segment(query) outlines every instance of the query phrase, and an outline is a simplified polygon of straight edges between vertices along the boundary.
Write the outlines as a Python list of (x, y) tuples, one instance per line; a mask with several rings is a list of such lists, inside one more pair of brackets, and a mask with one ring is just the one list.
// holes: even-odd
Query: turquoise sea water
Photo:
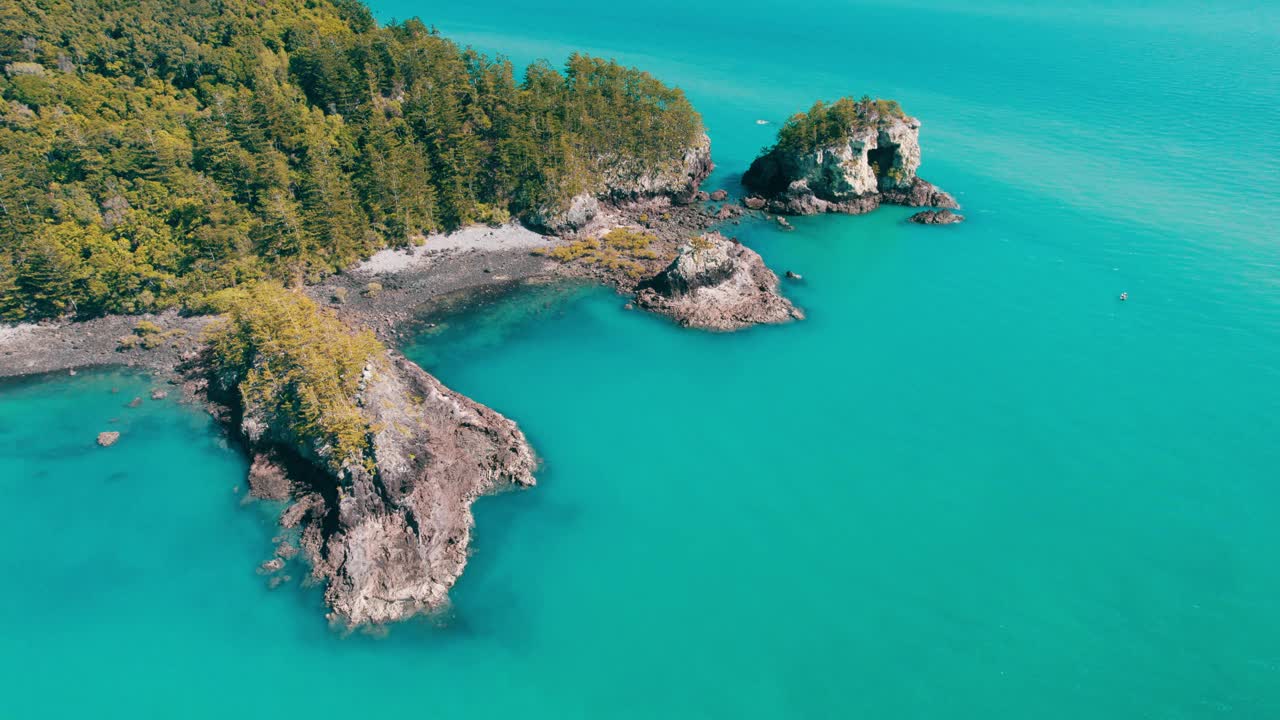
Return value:
[[(218, 442), (206, 417), (168, 401), (124, 407), (149, 387), (141, 376), (102, 372), (0, 385), (0, 648), (0, 718), (380, 716), (578, 718), (1280, 718), (1280, 486), (1280, 192), (1280, 13), (1273, 4), (1158, 2), (1059, 7), (927, 0), (772, 7), (761, 2), (622, 5), (436, 2), (382, 0), (374, 8), (384, 18), (420, 15), (462, 41), (524, 61), (582, 48), (643, 66), (686, 89), (708, 123), (720, 169), (709, 186), (728, 185), (769, 138), (790, 111), (846, 93), (894, 96), (924, 121), (925, 176), (961, 197), (970, 222), (945, 229), (905, 226), (900, 208), (861, 217), (800, 218), (791, 234), (764, 225), (733, 228), (773, 266), (805, 275), (785, 291), (810, 314), (807, 322), (722, 336), (680, 330), (659, 318), (621, 310), (622, 299), (603, 289), (540, 289), (453, 320), (409, 352), (448, 383), (518, 420), (545, 461), (538, 489), (480, 501), (474, 557), (447, 618), (395, 627), (386, 638), (336, 636), (324, 624), (318, 590), (291, 585), (271, 592), (253, 568), (270, 554), (270, 508), (239, 505), (245, 462)], [(93, 447), (94, 434), (115, 427), (125, 434), (109, 451)]]

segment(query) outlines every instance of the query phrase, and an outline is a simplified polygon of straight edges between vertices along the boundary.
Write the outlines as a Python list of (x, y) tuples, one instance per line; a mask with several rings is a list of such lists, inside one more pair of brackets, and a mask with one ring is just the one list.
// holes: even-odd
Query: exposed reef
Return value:
[(866, 99), (855, 101), (845, 98), (829, 106), (820, 103), (807, 113), (794, 116), (779, 132), (778, 143), (756, 159), (743, 176), (743, 183), (752, 194), (743, 200), (748, 207), (781, 214), (806, 215), (830, 212), (857, 214), (869, 212), (883, 203), (914, 207), (959, 208), (954, 198), (916, 175), (922, 159), (919, 141), (920, 121), (904, 114), (896, 102)]
[(642, 284), (636, 296), (636, 304), (640, 307), (667, 315), (683, 326), (710, 330), (729, 331), (758, 324), (779, 323), (805, 316), (778, 292), (779, 280), (766, 266), (758, 254), (736, 241), (717, 233), (710, 233), (699, 237), (680, 248), (677, 257), (658, 275)]
[(956, 224), (964, 221), (964, 216), (953, 212), (947, 208), (940, 210), (928, 210), (919, 212), (914, 214), (908, 218), (908, 222), (927, 225), (935, 225)]

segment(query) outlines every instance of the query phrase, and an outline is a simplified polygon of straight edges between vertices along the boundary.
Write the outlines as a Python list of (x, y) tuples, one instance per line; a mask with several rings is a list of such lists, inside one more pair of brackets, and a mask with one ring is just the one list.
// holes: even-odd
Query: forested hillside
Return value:
[(379, 27), (364, 6), (348, 0), (10, 0), (0, 6), (0, 318), (10, 320), (141, 312), (197, 302), (215, 290), (267, 277), (294, 284), (331, 272), (383, 246), (406, 244), (432, 230), (534, 215), (584, 190), (593, 191), (622, 157), (630, 168), (675, 163), (702, 132), (701, 121), (680, 92), (637, 70), (576, 54), (561, 72), (542, 62), (517, 73), (509, 62), (460, 48), (417, 20)]

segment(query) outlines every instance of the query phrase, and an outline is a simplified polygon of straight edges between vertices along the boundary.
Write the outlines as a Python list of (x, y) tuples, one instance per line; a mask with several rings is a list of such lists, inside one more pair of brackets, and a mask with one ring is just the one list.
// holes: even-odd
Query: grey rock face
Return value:
[(927, 210), (916, 213), (908, 218), (908, 221), (916, 224), (939, 225), (960, 223), (964, 220), (964, 216), (953, 212), (947, 208), (942, 210)]
[(953, 198), (915, 175), (922, 161), (919, 140), (920, 121), (910, 117), (888, 117), (871, 125), (851, 129), (848, 140), (807, 152), (773, 149), (757, 158), (743, 176), (743, 184), (755, 194), (746, 200), (749, 207), (760, 207), (776, 213), (802, 215), (832, 212), (859, 214), (871, 211), (883, 203), (951, 208), (958, 207)]
[(758, 254), (746, 247), (717, 233), (709, 233), (682, 247), (676, 259), (665, 269), (641, 288), (637, 295), (637, 304), (647, 309), (669, 315), (682, 326), (727, 331), (764, 323), (777, 323), (804, 318), (803, 313), (778, 292), (778, 277), (766, 267)]

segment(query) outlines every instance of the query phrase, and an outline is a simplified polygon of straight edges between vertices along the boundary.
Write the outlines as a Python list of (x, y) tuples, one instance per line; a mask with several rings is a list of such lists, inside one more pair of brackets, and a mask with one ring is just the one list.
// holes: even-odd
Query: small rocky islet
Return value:
[[(858, 100), (846, 97), (829, 104), (818, 102), (808, 112), (795, 115), (780, 129), (777, 143), (755, 159), (741, 180), (750, 193), (743, 201), (747, 207), (782, 215), (810, 215), (822, 213), (863, 214), (884, 204), (952, 210), (960, 208), (953, 197), (917, 175), (923, 157), (919, 141), (920, 121), (907, 115), (896, 101), (865, 98)], [(963, 216), (919, 213), (911, 222), (936, 224), (959, 222)]]

